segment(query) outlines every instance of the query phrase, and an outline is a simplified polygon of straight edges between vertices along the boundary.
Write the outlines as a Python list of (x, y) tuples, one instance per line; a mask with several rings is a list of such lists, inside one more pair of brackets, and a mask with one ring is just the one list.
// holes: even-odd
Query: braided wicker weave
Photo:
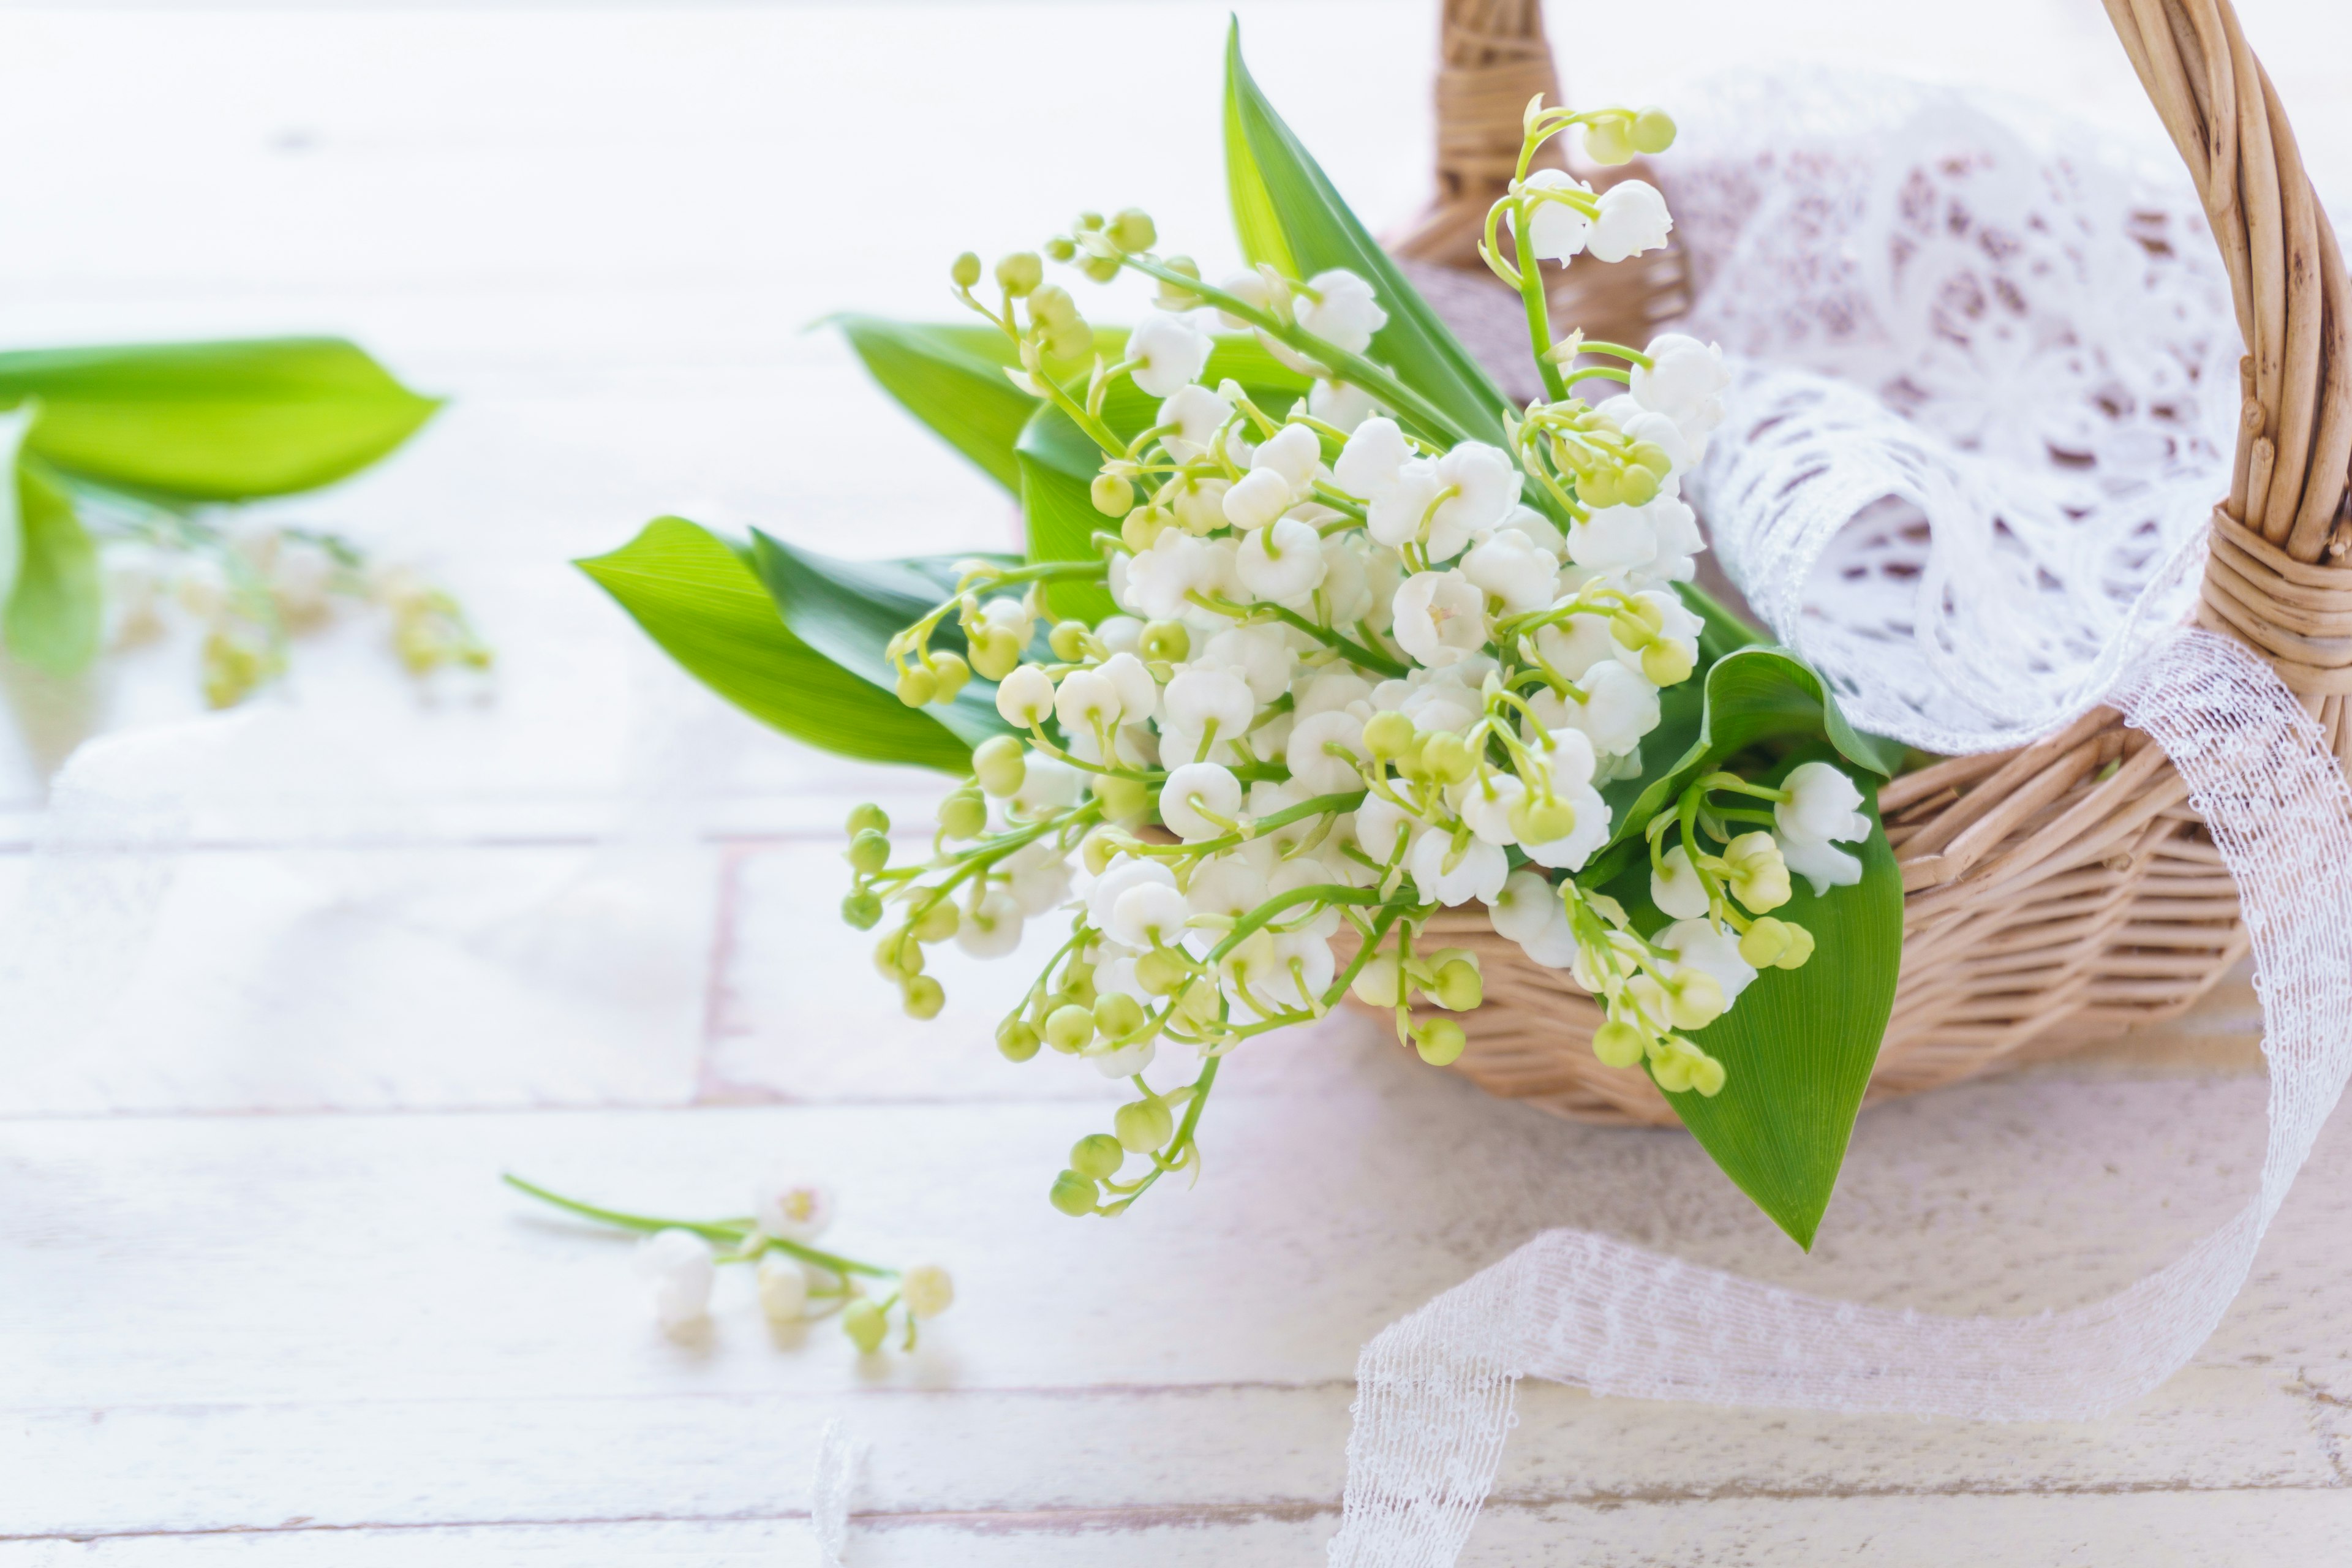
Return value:
[[(1892, 781), (1879, 800), (1906, 890), (1903, 972), (1871, 1091), (1880, 1097), (1927, 1089), (2063, 1050), (2102, 1035), (2180, 1013), (2246, 952), (2234, 889), (2168, 761), (2146, 738), (2101, 708), (2032, 748), (1952, 759)], [(2279, 102), (2226, 0), (2105, 0), (2123, 44), (2192, 175), (2230, 275), (2247, 355), (2242, 363), (2243, 413), (2230, 496), (2217, 508), (2199, 619), (2262, 653), (2318, 720), (2341, 758), (2352, 757), (2352, 524), (2345, 507), (2352, 435), (2352, 336), (2345, 268)], [(1535, 965), (1470, 909), (1433, 921), (1432, 934), (1480, 952), (1488, 1000), (1465, 1020), (1470, 1044), (1456, 1067), (1489, 1090), (1580, 1121), (1667, 1124), (1674, 1114), (1644, 1075), (1603, 1068), (1589, 1049), (1600, 1012), (1562, 973)], [(1399, 248), (1421, 260), (1440, 261), (1507, 182), (1520, 108), (1540, 88), (1558, 100), (1536, 0), (1447, 0), (1440, 89), (1440, 202)], [(1562, 275), (1587, 294), (1553, 300), (1563, 318), (1632, 342), (1684, 307), (1682, 258), (1671, 255), (1615, 269), (1586, 264)]]

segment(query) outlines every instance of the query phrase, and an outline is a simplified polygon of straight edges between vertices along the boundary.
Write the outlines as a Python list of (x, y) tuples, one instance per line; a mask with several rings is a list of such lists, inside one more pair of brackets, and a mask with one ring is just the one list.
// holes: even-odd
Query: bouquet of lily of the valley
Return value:
[[(913, 846), (872, 805), (851, 816), (845, 920), (877, 934), (874, 963), (909, 1014), (929, 1018), (944, 1003), (926, 947), (1005, 957), (1047, 923), (1052, 949), (995, 1038), (1005, 1058), (1076, 1057), (1134, 1089), (1106, 1130), (1080, 1140), (1049, 1192), (1066, 1214), (1118, 1214), (1164, 1175), (1196, 1165), (1200, 1121), (1224, 1061), (1266, 1033), (1321, 1016), (1351, 992), (1429, 1064), (1453, 1062), (1485, 988), (1477, 958), (1427, 934), (1436, 910), (1476, 903), (1535, 963), (1567, 972), (1606, 1012), (1592, 1048), (1608, 1065), (1650, 1075), (1735, 1180), (1807, 1242), (1833, 1178), (1890, 1005), (1900, 933), (1900, 884), (1868, 802), (1893, 749), (1850, 731), (1820, 679), (1692, 587), (1702, 535), (1680, 485), (1717, 432), (1727, 374), (1712, 346), (1671, 334), (1640, 347), (1553, 336), (1542, 268), (1618, 259), (1665, 244), (1672, 219), (1653, 185), (1626, 179), (1600, 195), (1543, 161), (1564, 135), (1603, 164), (1667, 150), (1675, 127), (1663, 112), (1528, 107), (1517, 177), (1488, 217), (1482, 255), (1522, 295), (1544, 397), (1513, 407), (1381, 253), (1230, 54), (1225, 149), (1244, 268), (1208, 268), (1167, 249), (1144, 213), (1087, 214), (1036, 251), (951, 264), (966, 325), (845, 324), (881, 384), (1020, 498), (1025, 554), (845, 563), (759, 535), (737, 544), (673, 518), (586, 567), (679, 661), (757, 717), (845, 755), (940, 766), (962, 779)], [(1127, 272), (1150, 279), (1158, 307), (1126, 331), (1090, 325), (1074, 290)]]

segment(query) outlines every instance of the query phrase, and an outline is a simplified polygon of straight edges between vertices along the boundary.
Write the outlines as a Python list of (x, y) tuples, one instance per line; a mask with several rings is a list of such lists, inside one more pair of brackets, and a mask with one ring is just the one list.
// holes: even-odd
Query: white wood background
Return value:
[[(1345, 1019), (1234, 1065), (1206, 1125), (1207, 1176), (1111, 1224), (1066, 1221), (1042, 1201), (1061, 1149), (1105, 1119), (1102, 1086), (1071, 1064), (998, 1062), (985, 1024), (1008, 976), (950, 968), (950, 1011), (929, 1028), (900, 1020), (832, 916), (838, 816), (865, 794), (919, 815), (933, 785), (834, 763), (753, 730), (667, 668), (564, 560), (614, 544), (659, 510), (872, 553), (965, 546), (1010, 526), (987, 485), (899, 421), (812, 320), (840, 306), (931, 313), (946, 254), (1030, 243), (1080, 206), (1139, 202), (1204, 258), (1224, 254), (1213, 101), (1222, 6), (1099, 4), (743, 8), (0, 12), (0, 343), (316, 330), (352, 333), (453, 406), (378, 474), (289, 510), (424, 561), (463, 591), (504, 657), (488, 693), (412, 693), (357, 626), (322, 640), (259, 727), (343, 761), (403, 814), (390, 847), (238, 837), (182, 864), (145, 972), (70, 1043), (0, 1026), (0, 1565), (803, 1563), (815, 1434), (837, 1414), (872, 1450), (856, 1497), (852, 1564), (1309, 1563), (1335, 1524), (1356, 1349), (1384, 1323), (1548, 1226), (1587, 1226), (1809, 1290), (1943, 1311), (2032, 1312), (2111, 1292), (2223, 1218), (2252, 1191), (2263, 1101), (2252, 993), (2240, 978), (2158, 1039), (1868, 1113), (1813, 1256), (1797, 1255), (1676, 1135), (1562, 1126), (1420, 1067)], [(2345, 1562), (2352, 1522), (2352, 1137), (2326, 1137), (2229, 1318), (2188, 1371), (2106, 1422), (2011, 1427), (1614, 1402), (1532, 1384), (1471, 1561), (1480, 1564), (2146, 1564)], [(1970, 8), (1657, 0), (1553, 9), (1576, 94), (1645, 101), (1682, 69), (1792, 57), (2002, 84), (2151, 134), (2155, 126), (2093, 0), (1998, 0)], [(845, 1197), (842, 1246), (950, 1265), (962, 1298), (915, 1356), (858, 1361), (829, 1328), (785, 1343), (730, 1280), (709, 1333), (676, 1342), (653, 1329), (619, 1244), (509, 1199), (499, 1170), (647, 1208), (732, 1213), (755, 1173), (783, 1154), (832, 1176)], [(1259, 75), (1369, 216), (1401, 220), (1424, 192), (1432, 1), (1242, 5)], [(191, 713), (184, 646), (147, 650), (75, 688), (6, 673), (16, 725), (0, 734), (0, 883), (21, 888), (47, 772), (79, 737)], [(2252, 0), (2242, 7), (2326, 189), (2352, 178), (2344, 7)]]

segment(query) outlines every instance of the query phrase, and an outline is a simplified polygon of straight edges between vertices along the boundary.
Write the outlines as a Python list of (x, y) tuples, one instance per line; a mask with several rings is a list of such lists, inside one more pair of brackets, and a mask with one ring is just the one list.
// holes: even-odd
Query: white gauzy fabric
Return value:
[(2318, 729), (2270, 668), (2235, 643), (2183, 626), (2211, 504), (2226, 489), (2240, 348), (2222, 274), (2184, 177), (2032, 110), (1904, 84), (1817, 79), (1733, 82), (1701, 95), (1668, 176), (1699, 289), (1688, 331), (1720, 341), (1743, 364), (1694, 489), (1729, 573), (1777, 633), (1822, 668), (1861, 725), (1943, 752), (1996, 750), (2038, 738), (2105, 700), (2173, 758), (2239, 887), (2252, 944), (2271, 1076), (2269, 1145), (2258, 1189), (2236, 1218), (2157, 1274), (2095, 1306), (2031, 1318), (1946, 1318), (1810, 1298), (1586, 1233), (1550, 1231), (1384, 1331), (1363, 1351), (1342, 1522), (1329, 1558), (1347, 1568), (1437, 1568), (1455, 1562), (1494, 1479), (1519, 1376), (1539, 1375), (1611, 1394), (1744, 1405), (2010, 1420), (2094, 1417), (2156, 1387), (2204, 1342), (2244, 1281), (2260, 1242), (2352, 1070), (2352, 795)]

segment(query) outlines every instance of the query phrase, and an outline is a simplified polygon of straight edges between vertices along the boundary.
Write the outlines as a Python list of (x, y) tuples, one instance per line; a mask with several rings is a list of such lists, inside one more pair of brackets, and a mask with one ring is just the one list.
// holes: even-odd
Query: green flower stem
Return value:
[(1332, 647), (1350, 662), (1394, 679), (1402, 679), (1410, 671), (1405, 665), (1359, 645), (1336, 631), (1321, 626), (1284, 606), (1265, 605), (1242, 606), (1218, 596), (1194, 593), (1187, 596), (1213, 610), (1243, 621), (1264, 613)]
[(1654, 362), (1645, 353), (1619, 343), (1595, 340), (1585, 340), (1581, 346), (1581, 352), (1605, 353), (1647, 369), (1653, 367)]
[(1122, 264), (1201, 298), (1232, 316), (1246, 321), (1326, 366), (1432, 434), (1447, 436), (1453, 443), (1476, 438), (1444, 412), (1381, 367), (1356, 354), (1348, 353), (1223, 290), (1177, 272), (1146, 257), (1123, 256)]
[(1387, 901), (1373, 889), (1358, 889), (1343, 884), (1316, 884), (1297, 888), (1272, 897), (1239, 919), (1205, 958), (1213, 965), (1226, 957), (1236, 945), (1290, 907), (1309, 901), (1338, 905), (1378, 906)]
[[(508, 1172), (500, 1177), (508, 1185), (559, 1208), (623, 1229), (646, 1234), (677, 1228), (730, 1247), (740, 1247), (757, 1231), (751, 1219), (703, 1222), (645, 1215), (593, 1205), (550, 1191)], [(762, 1235), (764, 1247), (779, 1250), (842, 1276), (859, 1275), (880, 1279), (896, 1279), (899, 1270), (861, 1262), (799, 1243)]]
[(1191, 1087), (1192, 1099), (1169, 1146), (1165, 1163), (1155, 1154), (1155, 1168), (1142, 1178), (1133, 1192), (1105, 1211), (1113, 1214), (1123, 1212), (1167, 1170), (1181, 1168), (1223, 1057), (1212, 1055), (1203, 1061), (1202, 1072)]
[(1559, 403), (1568, 397), (1568, 384), (1551, 357), (1552, 339), (1549, 327), (1548, 302), (1540, 275), (1540, 264), (1532, 247), (1531, 216), (1524, 201), (1514, 205), (1513, 233), (1518, 265), (1518, 286), (1524, 303), (1530, 344), (1549, 402)]

